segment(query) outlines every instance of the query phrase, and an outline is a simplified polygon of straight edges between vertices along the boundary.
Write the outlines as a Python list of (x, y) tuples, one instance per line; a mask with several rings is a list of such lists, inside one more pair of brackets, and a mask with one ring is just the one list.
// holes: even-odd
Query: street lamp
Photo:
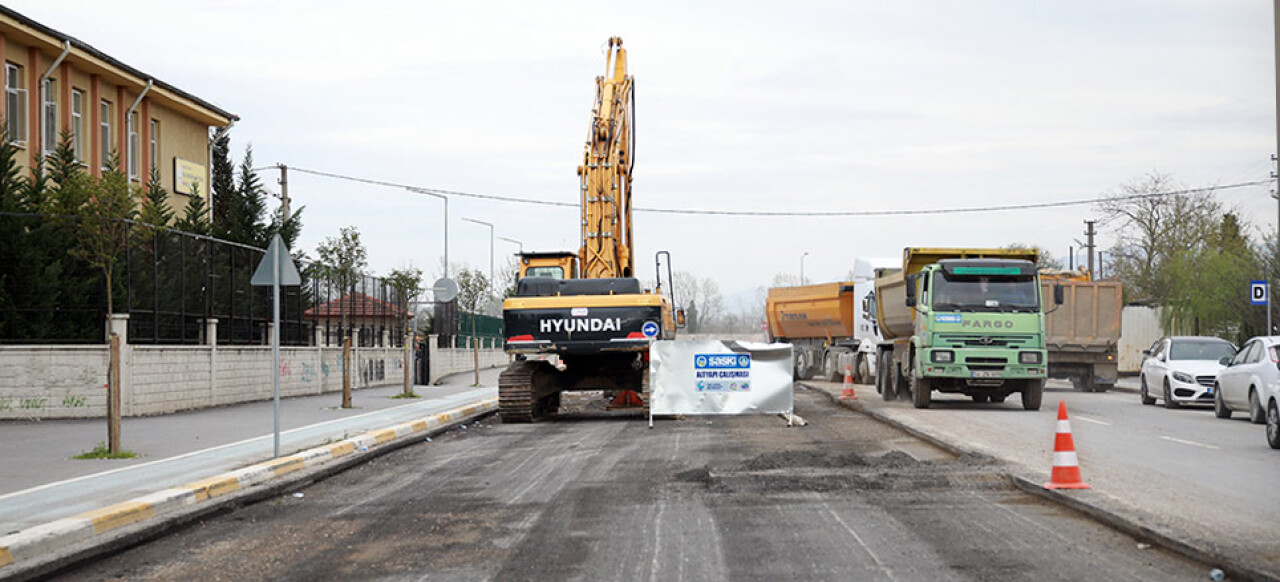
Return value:
[(444, 200), (444, 244), (443, 248), (444, 252), (444, 278), (448, 279), (449, 273), (448, 246), (448, 199), (445, 195), (423, 189), (405, 186), (405, 188), (412, 192), (433, 196)]
[(800, 284), (804, 285), (805, 281), (804, 272), (804, 259), (810, 254), (809, 251), (804, 251), (801, 257), (800, 262)]
[(497, 237), (498, 239), (513, 243), (519, 245), (519, 253), (523, 255), (523, 247), (522, 242), (517, 240), (505, 237)]
[(464, 217), (461, 220), (487, 226), (490, 230), (490, 274), (489, 283), (492, 290), (494, 283), (493, 277), (494, 271), (494, 225), (490, 223), (470, 218)]

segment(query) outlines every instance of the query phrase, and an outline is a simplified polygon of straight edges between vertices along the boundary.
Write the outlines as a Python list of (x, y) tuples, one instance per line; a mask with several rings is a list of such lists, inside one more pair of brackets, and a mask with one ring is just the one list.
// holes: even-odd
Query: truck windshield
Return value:
[(971, 276), (949, 275), (944, 271), (937, 271), (933, 278), (933, 285), (931, 290), (933, 308), (940, 310), (991, 311), (1039, 311), (1038, 285), (1035, 276)]

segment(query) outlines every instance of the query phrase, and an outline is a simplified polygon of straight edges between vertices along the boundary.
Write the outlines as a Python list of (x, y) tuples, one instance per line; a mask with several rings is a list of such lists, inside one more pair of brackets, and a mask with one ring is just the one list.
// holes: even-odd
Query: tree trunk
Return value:
[(108, 378), (107, 418), (108, 422), (108, 447), (110, 455), (118, 455), (121, 450), (121, 397), (120, 374), (120, 349), (121, 345), (120, 338), (117, 334), (111, 333), (109, 342), (110, 348)]
[(476, 328), (478, 315), (473, 313), (472, 316), (472, 337), (471, 341), (473, 350), (473, 360), (474, 372), (475, 386), (480, 386), (478, 358), (478, 345), (476, 335)]
[(352, 382), (351, 369), (351, 339), (348, 334), (343, 341), (343, 386), (342, 403), (341, 407), (347, 409), (352, 408), (352, 403), (351, 386)]

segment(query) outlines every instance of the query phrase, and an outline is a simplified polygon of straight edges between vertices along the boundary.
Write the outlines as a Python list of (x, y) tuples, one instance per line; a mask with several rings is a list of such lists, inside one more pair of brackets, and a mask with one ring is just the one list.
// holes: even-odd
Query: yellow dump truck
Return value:
[[(976, 402), (1003, 402), (1011, 393), (1020, 393), (1024, 410), (1039, 410), (1048, 372), (1043, 305), (1035, 249), (906, 248), (901, 269), (881, 269), (875, 281), (876, 317), (884, 340), (877, 347), (876, 387), (885, 400), (909, 396), (916, 408), (929, 408), (933, 391), (968, 395)], [(1061, 287), (1053, 287), (1054, 303), (1062, 304)]]
[(766, 320), (771, 341), (792, 343), (794, 375), (797, 379), (809, 379), (820, 373), (824, 380), (841, 381), (847, 368), (856, 383), (870, 382), (874, 363), (874, 353), (879, 337), (871, 312), (872, 283), (868, 281), (848, 281), (801, 286), (769, 288), (766, 302)]
[(1094, 281), (1087, 270), (1066, 271), (1056, 270), (1040, 270), (1042, 294), (1051, 292), (1054, 285), (1061, 285), (1064, 289), (1064, 303), (1056, 309), (1046, 310), (1046, 347), (1048, 351), (1049, 377), (1070, 380), (1075, 388), (1082, 391), (1104, 392), (1116, 384), (1118, 365), (1118, 345), (1121, 333), (1122, 287), (1118, 281)]

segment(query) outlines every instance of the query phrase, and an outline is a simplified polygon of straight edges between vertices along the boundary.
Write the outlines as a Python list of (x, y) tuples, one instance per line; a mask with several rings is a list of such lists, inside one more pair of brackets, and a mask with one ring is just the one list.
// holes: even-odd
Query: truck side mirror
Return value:
[(917, 304), (916, 285), (915, 287), (916, 275), (911, 275), (906, 277), (905, 294), (906, 292), (905, 303), (906, 307), (915, 307)]
[(1065, 291), (1064, 286), (1059, 283), (1055, 283), (1054, 288), (1054, 300), (1056, 305), (1062, 305), (1065, 301)]
[(676, 315), (677, 327), (682, 328), (686, 326), (686, 317), (684, 309), (678, 309)]
[(1151, 350), (1149, 349), (1145, 349), (1141, 351), (1142, 355), (1147, 356), (1149, 357), (1151, 354)]

